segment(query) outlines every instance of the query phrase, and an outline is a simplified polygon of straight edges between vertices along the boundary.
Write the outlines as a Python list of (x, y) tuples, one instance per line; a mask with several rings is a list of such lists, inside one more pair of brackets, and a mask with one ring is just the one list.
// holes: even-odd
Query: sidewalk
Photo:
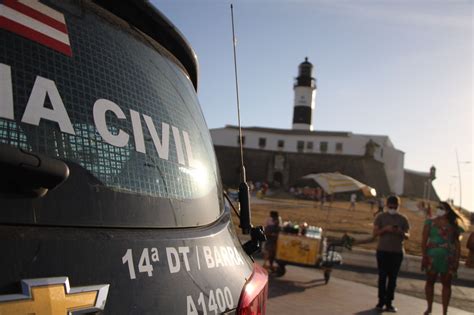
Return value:
[[(342, 255), (344, 264), (333, 271), (334, 274), (340, 278), (373, 286), (377, 283), (377, 271), (375, 253), (369, 250), (355, 248), (353, 251), (343, 251)], [(408, 294), (408, 295), (424, 299), (425, 274), (420, 270), (421, 258), (417, 256), (409, 255), (405, 255), (397, 284), (397, 292)], [(450, 305), (466, 310), (474, 310), (474, 270), (461, 265), (458, 271), (458, 278), (453, 280), (451, 301)], [(435, 301), (441, 303), (441, 284), (438, 282), (435, 286)]]
[[(370, 286), (375, 288), (377, 283), (378, 275), (375, 269), (344, 265), (333, 270), (333, 276), (344, 280), (356, 282)], [(425, 277), (420, 275), (416, 276), (402, 272), (399, 276), (397, 283), (397, 293), (404, 294), (424, 300), (425, 296), (424, 290), (425, 282)], [(452, 288), (452, 295), (450, 305), (454, 307), (468, 311), (474, 310), (474, 287), (465, 286), (465, 283), (458, 284), (459, 280), (454, 280)], [(435, 302), (441, 303), (441, 284), (438, 282), (435, 286)]]
[[(375, 256), (375, 252), (371, 250), (364, 249), (358, 248), (354, 248), (350, 251), (346, 250), (342, 253), (344, 264), (348, 265), (366, 267), (377, 268)], [(412, 255), (405, 254), (402, 264), (401, 269), (402, 272), (406, 272), (423, 275), (424, 277), (424, 273), (420, 271), (421, 261), (421, 257)], [(470, 269), (461, 264), (458, 270), (458, 279), (468, 282), (470, 282), (472, 287), (474, 287), (474, 269)]]
[[(270, 277), (269, 291), (267, 309), (267, 314), (314, 314), (336, 315), (352, 314), (361, 315), (380, 314), (374, 310), (377, 299), (377, 288), (370, 286), (337, 278), (333, 275), (328, 285), (324, 284), (322, 272), (318, 269), (291, 266), (287, 266), (287, 273), (281, 278)], [(399, 309), (398, 314), (422, 314), (426, 308), (426, 302), (422, 299), (403, 294), (397, 293), (394, 303)], [(450, 306), (449, 315), (464, 315), (473, 314)], [(441, 304), (433, 303), (433, 315), (442, 313)]]

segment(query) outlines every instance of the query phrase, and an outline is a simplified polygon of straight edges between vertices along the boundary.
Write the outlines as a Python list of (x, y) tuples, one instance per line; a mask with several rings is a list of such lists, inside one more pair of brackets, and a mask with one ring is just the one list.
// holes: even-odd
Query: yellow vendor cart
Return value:
[(277, 240), (276, 259), (278, 266), (275, 272), (275, 276), (283, 276), (286, 272), (286, 264), (310, 267), (321, 268), (324, 272), (324, 278), (326, 285), (329, 281), (333, 266), (342, 264), (342, 258), (341, 253), (344, 248), (351, 249), (353, 238), (346, 235), (339, 239), (329, 238), (323, 235), (321, 228), (316, 228), (316, 230), (310, 231), (304, 234), (296, 233), (280, 232)]

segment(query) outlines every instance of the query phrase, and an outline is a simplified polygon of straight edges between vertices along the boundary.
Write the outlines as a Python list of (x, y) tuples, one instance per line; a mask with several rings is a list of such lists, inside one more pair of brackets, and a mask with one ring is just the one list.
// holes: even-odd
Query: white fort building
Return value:
[[(294, 108), (292, 129), (282, 129), (259, 127), (242, 127), (243, 136), (244, 156), (248, 179), (265, 181), (287, 187), (303, 176), (312, 173), (337, 171), (351, 176), (374, 187), (383, 194), (395, 193), (422, 197), (418, 186), (428, 181), (429, 173), (416, 172), (404, 170), (404, 152), (396, 148), (388, 136), (359, 134), (350, 132), (320, 131), (314, 130), (312, 120), (317, 89), (316, 80), (312, 76), (313, 66), (307, 59), (299, 65), (298, 77), (294, 81)], [(239, 151), (239, 138), (238, 127), (228, 125), (222, 128), (211, 129), (211, 134), (220, 166), (224, 184), (231, 185), (238, 181)], [(406, 174), (409, 178), (410, 183), (405, 183)], [(437, 197), (433, 190), (431, 196)]]

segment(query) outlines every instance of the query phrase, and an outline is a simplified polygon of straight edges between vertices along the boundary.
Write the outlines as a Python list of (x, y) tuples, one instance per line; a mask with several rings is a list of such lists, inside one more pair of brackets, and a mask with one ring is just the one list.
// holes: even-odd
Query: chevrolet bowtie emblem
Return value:
[(71, 288), (69, 282), (68, 277), (56, 277), (54, 278), (46, 278), (22, 280), (22, 294), (0, 295), (0, 315), (15, 314), (33, 314), (37, 315), (56, 314), (70, 314), (99, 311), (104, 309), (108, 293), (109, 284)]

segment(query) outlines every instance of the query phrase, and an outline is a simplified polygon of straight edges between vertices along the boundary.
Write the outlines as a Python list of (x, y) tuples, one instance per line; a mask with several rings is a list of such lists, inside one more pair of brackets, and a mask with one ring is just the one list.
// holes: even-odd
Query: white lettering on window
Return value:
[[(134, 137), (135, 151), (146, 154), (145, 136), (140, 115), (142, 115), (159, 157), (165, 160), (169, 160), (170, 130), (170, 124), (161, 122), (161, 139), (151, 117), (129, 109), (132, 128), (131, 135), (123, 130), (113, 126), (108, 126), (106, 117), (109, 111), (113, 113), (117, 119), (128, 119), (118, 104), (106, 99), (98, 99), (93, 106), (93, 119), (97, 130), (104, 142), (117, 147), (125, 147), (129, 142), (130, 136)], [(20, 122), (38, 126), (42, 119), (57, 123), (61, 132), (75, 135), (74, 129), (55, 82), (37, 75), (30, 95)], [(6, 64), (0, 63), (0, 118), (14, 120), (15, 106), (13, 96), (13, 84), (11, 67)], [(189, 132), (180, 130), (176, 126), (171, 126), (175, 145), (177, 162), (182, 165), (187, 164), (191, 167), (196, 167), (200, 164), (194, 159)], [(47, 96), (52, 106), (45, 106)]]
[(10, 66), (0, 63), (0, 117), (8, 119), (14, 120), (13, 95), (12, 85), (11, 70)]
[[(63, 132), (75, 135), (75, 133), (68, 115), (65, 108), (54, 81), (38, 76), (37, 76), (22, 118), (21, 121), (32, 125), (39, 126), (41, 119), (44, 119), (58, 123), (60, 130)], [(52, 105), (52, 109), (44, 107), (46, 96), (48, 96)]]
[(104, 140), (108, 143), (115, 146), (119, 147), (123, 147), (127, 145), (129, 140), (129, 135), (120, 128), (118, 134), (113, 134), (108, 130), (106, 122), (106, 112), (109, 111), (113, 112), (119, 119), (126, 119), (125, 115), (119, 106), (111, 101), (104, 99), (98, 99), (95, 103), (93, 109), (93, 116), (96, 127), (99, 133)]
[(146, 152), (143, 133), (142, 126), (139, 113), (133, 110), (130, 110), (133, 132), (135, 144), (135, 148), (137, 152), (146, 153)]
[(175, 143), (177, 155), (178, 163), (184, 165), (185, 163), (184, 155), (182, 146), (181, 141), (180, 133), (178, 128), (174, 126), (172, 126), (173, 135)]
[(188, 165), (191, 167), (196, 167), (196, 164), (193, 155), (191, 144), (189, 137), (189, 134), (185, 131), (183, 131), (183, 136), (185, 147), (186, 153), (188, 160)]
[(162, 125), (162, 137), (161, 142), (158, 136), (156, 129), (151, 117), (147, 116), (148, 115), (143, 115), (146, 124), (157, 152), (160, 158), (163, 159), (168, 160), (169, 152), (169, 125), (163, 122)]

